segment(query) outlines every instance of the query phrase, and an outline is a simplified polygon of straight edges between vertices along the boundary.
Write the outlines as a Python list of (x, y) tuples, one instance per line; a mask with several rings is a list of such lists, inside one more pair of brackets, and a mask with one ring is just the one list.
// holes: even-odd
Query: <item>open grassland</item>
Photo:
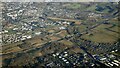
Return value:
[(4, 46), (2, 49), (2, 53), (4, 54), (18, 52), (19, 50), (19, 52), (33, 47), (38, 47), (43, 43), (45, 43), (45, 41), (49, 40), (45, 38), (43, 39), (38, 36), (35, 37), (30, 39), (28, 39), (24, 41), (17, 42), (13, 44), (9, 44)]
[(78, 31), (81, 32), (87, 29), (86, 26), (81, 24), (82, 25), (78, 26)]
[(57, 33), (57, 35), (59, 35), (60, 37), (64, 37), (69, 34), (67, 32), (66, 30), (63, 30)]
[[(116, 41), (117, 41), (119, 34), (120, 33), (113, 32), (106, 29), (107, 28), (111, 27), (113, 25), (107, 25), (103, 24), (93, 29), (87, 34), (83, 35), (82, 38), (93, 41), (93, 42), (102, 43), (112, 43)], [(116, 26), (116, 28), (117, 28), (117, 27)]]
[[(2, 53), (5, 54), (3, 53), (15, 52), (16, 49), (16, 52), (19, 51), (17, 49), (22, 50), (18, 47), (16, 46), (23, 43), (21, 41), (19, 42), (6, 45), (5, 44), (2, 48)], [(15, 49), (14, 49), (14, 48), (15, 48)]]
[(76, 9), (81, 8), (81, 5), (78, 3), (72, 3), (74, 4), (70, 4), (69, 3), (68, 8), (72, 9)]
[(61, 20), (60, 21), (62, 20), (65, 21), (76, 22), (80, 22), (80, 20), (68, 19), (61, 18), (51, 17), (46, 17), (49, 19), (50, 19), (57, 21)]
[(116, 26), (115, 26), (111, 28), (109, 28), (109, 29), (116, 32), (120, 33), (119, 29), (120, 31), (120, 27)]
[(62, 40), (58, 42), (65, 44), (63, 45), (67, 45), (71, 47), (73, 44), (71, 41), (66, 40)]

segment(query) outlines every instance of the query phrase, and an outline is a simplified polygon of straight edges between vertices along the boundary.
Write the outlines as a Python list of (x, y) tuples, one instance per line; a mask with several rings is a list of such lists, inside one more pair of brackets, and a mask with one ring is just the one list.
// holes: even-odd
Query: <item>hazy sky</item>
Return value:
[(95, 2), (116, 2), (120, 1), (120, 0), (0, 0), (3, 2), (92, 2), (90, 1)]

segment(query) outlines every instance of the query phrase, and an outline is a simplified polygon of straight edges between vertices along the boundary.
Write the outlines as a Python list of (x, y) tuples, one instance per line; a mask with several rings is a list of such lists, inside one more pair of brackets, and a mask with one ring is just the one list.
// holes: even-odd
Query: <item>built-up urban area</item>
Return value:
[(108, 2), (103, 3), (103, 2), (99, 3), (95, 2), (70, 2), (54, 2), (56, 3), (48, 2), (2, 2), (2, 31), (0, 31), (0, 35), (2, 36), (2, 52), (0, 53), (2, 57), (2, 66), (5, 67), (14, 66), (12, 67), (19, 66), (24, 68), (25, 67), (33, 67), (37, 68), (44, 67), (57, 68), (55, 67), (72, 68), (80, 67), (87, 68), (91, 67), (95, 68), (98, 67), (102, 68), (107, 67), (116, 67), (114, 68), (120, 67), (120, 39), (119, 35), (120, 33), (119, 31), (120, 27), (118, 19), (119, 12), (118, 9), (120, 9), (120, 8), (116, 2)]

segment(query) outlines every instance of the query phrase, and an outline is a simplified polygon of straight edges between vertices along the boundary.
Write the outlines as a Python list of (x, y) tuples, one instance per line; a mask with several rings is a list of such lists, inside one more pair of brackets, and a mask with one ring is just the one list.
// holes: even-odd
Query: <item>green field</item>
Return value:
[[(82, 38), (93, 41), (93, 42), (102, 43), (112, 43), (116, 41), (117, 41), (119, 33), (118, 35), (118, 33), (106, 30), (105, 28), (108, 28), (113, 25), (107, 25), (103, 24), (99, 26), (90, 31), (89, 33), (82, 36)], [(116, 28), (117, 28), (117, 27), (116, 26)]]

